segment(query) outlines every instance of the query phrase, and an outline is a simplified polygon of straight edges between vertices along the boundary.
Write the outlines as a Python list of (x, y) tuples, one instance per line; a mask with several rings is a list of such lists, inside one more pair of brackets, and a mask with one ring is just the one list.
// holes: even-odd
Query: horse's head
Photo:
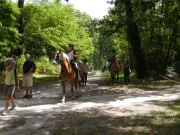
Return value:
[(67, 54), (62, 52), (57, 52), (55, 55), (54, 60), (54, 64), (60, 64), (61, 66), (61, 81), (62, 79), (62, 78), (66, 80), (68, 77), (69, 79), (69, 75), (73, 75), (73, 77), (75, 77), (75, 73), (74, 73), (70, 63), (69, 58)]
[(58, 52), (60, 51), (56, 52), (54, 59), (54, 64), (59, 64), (63, 63), (63, 62), (65, 59), (63, 53), (64, 52)]

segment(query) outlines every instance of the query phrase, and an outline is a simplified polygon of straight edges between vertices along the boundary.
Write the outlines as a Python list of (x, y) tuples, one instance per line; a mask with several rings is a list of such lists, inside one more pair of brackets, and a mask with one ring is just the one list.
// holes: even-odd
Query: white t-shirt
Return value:
[(68, 56), (70, 60), (73, 60), (74, 58), (73, 50), (69, 52), (68, 51)]

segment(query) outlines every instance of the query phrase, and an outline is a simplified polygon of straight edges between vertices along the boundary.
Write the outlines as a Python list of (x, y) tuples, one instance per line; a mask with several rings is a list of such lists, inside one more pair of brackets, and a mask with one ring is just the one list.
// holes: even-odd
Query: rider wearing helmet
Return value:
[(112, 66), (114, 62), (115, 63), (117, 59), (116, 57), (116, 53), (117, 52), (113, 51), (112, 55), (109, 59), (108, 62), (109, 60), (109, 67), (108, 65), (110, 72), (112, 70)]
[(69, 49), (68, 56), (71, 64), (73, 68), (76, 73), (76, 77), (77, 77), (79, 81), (80, 79), (80, 78), (78, 66), (76, 61), (77, 59), (77, 53), (75, 49), (73, 44), (68, 44)]

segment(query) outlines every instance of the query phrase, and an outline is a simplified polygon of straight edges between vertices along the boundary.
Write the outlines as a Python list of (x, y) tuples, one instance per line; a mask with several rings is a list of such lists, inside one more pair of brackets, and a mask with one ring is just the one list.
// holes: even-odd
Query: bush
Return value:
[[(53, 65), (52, 61), (51, 63), (48, 57), (44, 56), (42, 57), (41, 57), (36, 60), (35, 59), (36, 69), (36, 73), (45, 74), (56, 74), (60, 72), (59, 66), (57, 65)], [(17, 62), (18, 64), (18, 72), (21, 73), (22, 73), (22, 68), (25, 61), (25, 56), (24, 58), (23, 56), (19, 58)]]
[(20, 73), (22, 73), (22, 68), (25, 61), (25, 57), (23, 56), (22, 56), (17, 59), (17, 63), (18, 67), (17, 65), (18, 71)]
[(53, 74), (59, 73), (59, 66), (57, 65), (53, 65), (53, 64), (49, 59), (49, 58), (44, 56), (42, 57), (41, 57), (35, 61), (37, 69), (36, 71), (37, 73), (41, 73), (46, 74), (44, 73)]

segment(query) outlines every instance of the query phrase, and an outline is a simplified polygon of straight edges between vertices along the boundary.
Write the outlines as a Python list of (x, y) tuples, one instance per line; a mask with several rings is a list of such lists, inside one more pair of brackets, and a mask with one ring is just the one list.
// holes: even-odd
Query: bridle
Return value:
[(61, 64), (63, 63), (65, 59), (63, 57), (63, 53), (57, 53), (55, 59), (56, 63)]

